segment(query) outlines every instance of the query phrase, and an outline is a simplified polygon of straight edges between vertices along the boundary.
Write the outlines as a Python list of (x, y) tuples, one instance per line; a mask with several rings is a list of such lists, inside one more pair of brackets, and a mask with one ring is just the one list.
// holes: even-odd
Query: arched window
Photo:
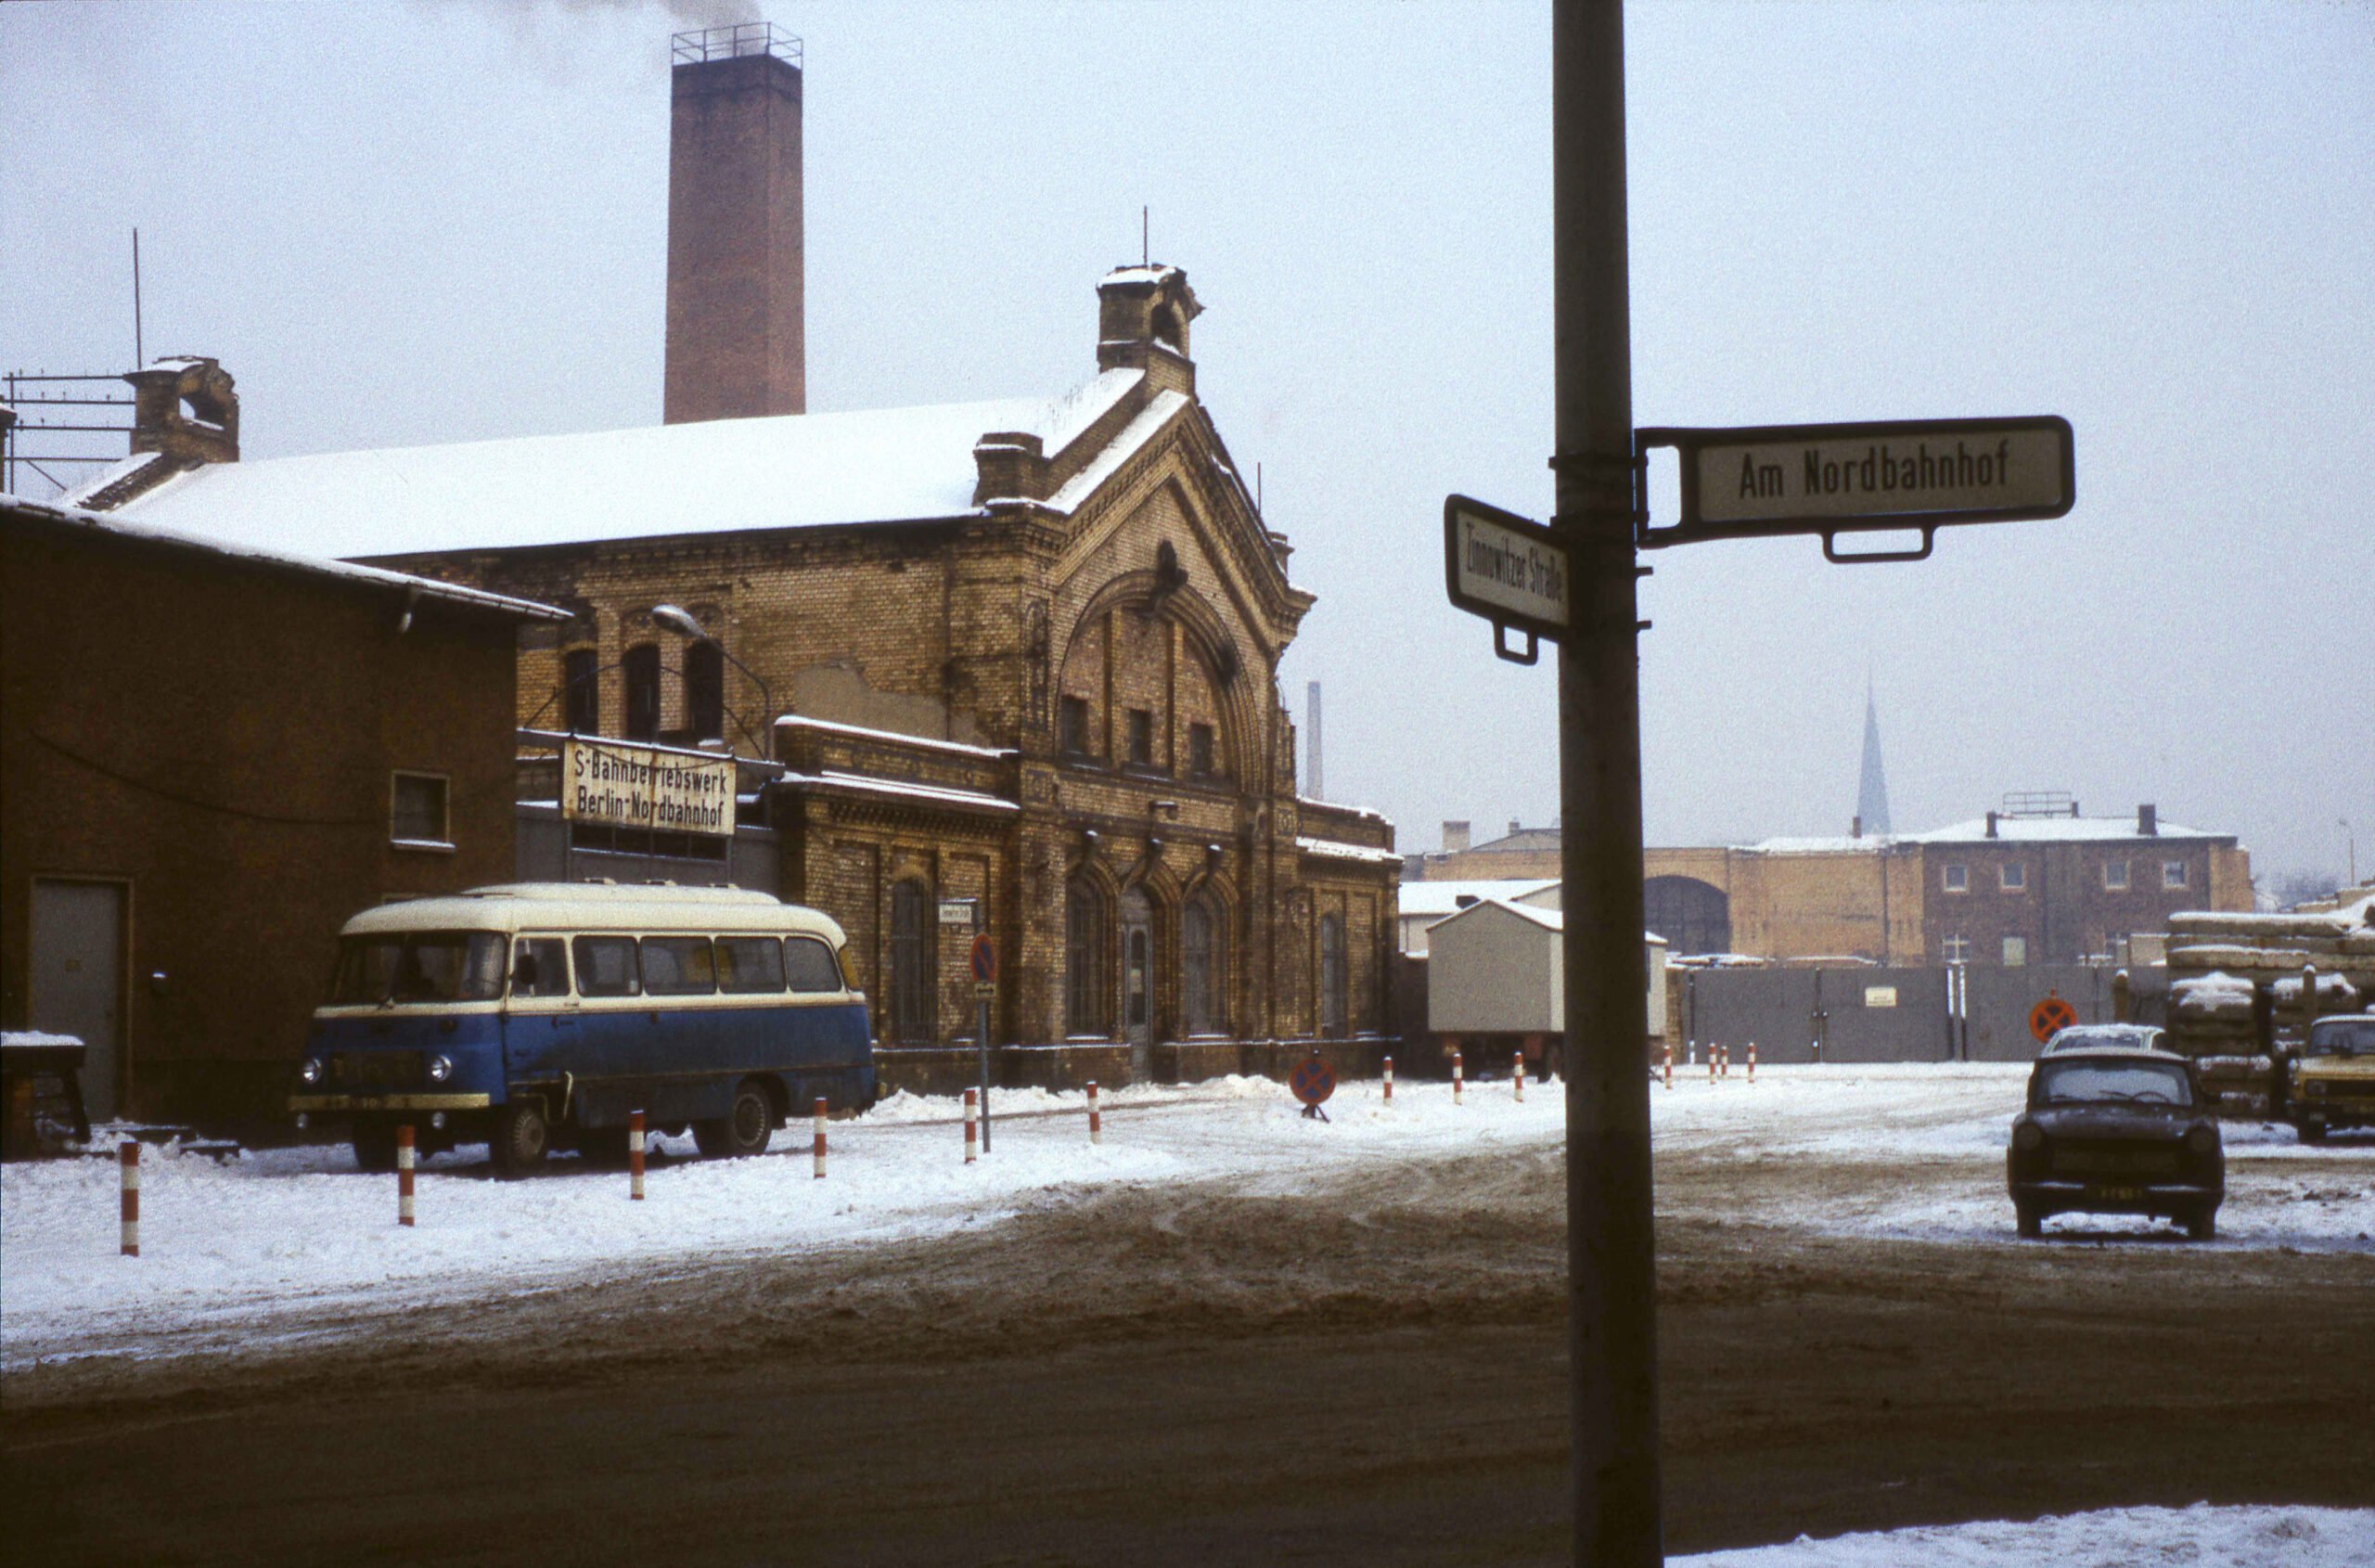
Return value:
[(722, 738), (725, 734), (724, 701), (724, 662), (721, 649), (712, 641), (688, 642), (684, 650), (684, 683), (687, 723), (694, 741)]
[(1070, 1035), (1102, 1035), (1106, 1031), (1103, 1002), (1105, 988), (1107, 917), (1104, 898), (1094, 882), (1076, 876), (1066, 886), (1065, 1031)]
[(658, 738), (661, 713), (660, 653), (657, 645), (646, 643), (628, 648), (622, 662), (625, 694), (623, 736), (628, 739), (652, 740)]
[(935, 938), (935, 905), (931, 890), (919, 880), (905, 880), (894, 884), (892, 896), (890, 1013), (891, 1037), (899, 1044), (927, 1044), (934, 1041), (936, 1022), (932, 1004), (936, 990)]
[(1191, 900), (1181, 912), (1182, 998), (1186, 1033), (1192, 1036), (1225, 1033), (1227, 1027), (1226, 1001), (1226, 916), (1208, 893)]
[(1345, 1034), (1347, 981), (1344, 923), (1342, 915), (1331, 913), (1323, 916), (1319, 925), (1320, 968), (1320, 1032), (1324, 1037), (1341, 1037)]
[(1143, 889), (1133, 887), (1123, 893), (1121, 903), (1121, 925), (1123, 945), (1122, 984), (1122, 1027), (1125, 1037), (1135, 1043), (1144, 1044), (1151, 1039), (1153, 975), (1153, 908)]
[(592, 735), (600, 733), (598, 666), (598, 652), (592, 647), (571, 648), (563, 656), (564, 727), (573, 733)]

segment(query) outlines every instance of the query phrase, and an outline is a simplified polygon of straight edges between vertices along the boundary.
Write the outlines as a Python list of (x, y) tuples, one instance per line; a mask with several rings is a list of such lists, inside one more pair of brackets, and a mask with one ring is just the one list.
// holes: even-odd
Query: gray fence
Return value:
[[(1946, 968), (1743, 969), (1692, 970), (1683, 978), (1679, 1035), (1688, 1042), (1727, 1044), (1737, 1059), (1752, 1040), (1763, 1061), (2027, 1060), (2036, 1054), (2028, 1022), (2031, 1009), (2051, 993), (2068, 1000), (2079, 1022), (2112, 1022), (2114, 970), (2107, 966), (2063, 965), (2013, 968), (1965, 967), (1957, 1009), (1955, 977)], [(2163, 970), (2139, 970), (2131, 973), (2131, 1014), (2140, 1022), (2160, 1023), (2165, 989)]]

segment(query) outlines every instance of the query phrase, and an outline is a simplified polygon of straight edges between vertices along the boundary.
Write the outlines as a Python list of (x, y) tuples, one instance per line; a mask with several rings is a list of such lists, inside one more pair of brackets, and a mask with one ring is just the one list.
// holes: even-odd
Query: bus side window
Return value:
[(815, 938), (791, 937), (785, 940), (791, 990), (803, 993), (838, 992), (843, 989), (842, 981), (831, 951), (825, 943)]
[(510, 992), (516, 997), (548, 997), (568, 996), (570, 989), (566, 942), (558, 938), (520, 938), (515, 944), (515, 956)]
[(722, 990), (729, 993), (781, 993), (785, 987), (783, 944), (775, 937), (718, 937), (715, 946)]
[(572, 944), (578, 977), (578, 992), (583, 996), (629, 996), (640, 994), (640, 977), (635, 941), (630, 937), (604, 937), (580, 936)]
[(710, 939), (705, 937), (647, 937), (642, 940), (643, 975), (648, 995), (707, 995), (717, 990)]

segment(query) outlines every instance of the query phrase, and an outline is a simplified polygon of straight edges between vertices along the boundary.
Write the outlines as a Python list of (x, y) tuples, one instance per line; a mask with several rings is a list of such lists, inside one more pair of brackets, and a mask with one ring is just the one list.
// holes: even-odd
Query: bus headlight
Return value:
[(428, 1064), (428, 1075), (431, 1081), (441, 1083), (447, 1081), (454, 1072), (454, 1064), (450, 1057), (441, 1054), (432, 1058)]
[(323, 1076), (324, 1065), (320, 1059), (315, 1057), (308, 1057), (302, 1061), (299, 1071), (301, 1080), (309, 1085), (318, 1084)]

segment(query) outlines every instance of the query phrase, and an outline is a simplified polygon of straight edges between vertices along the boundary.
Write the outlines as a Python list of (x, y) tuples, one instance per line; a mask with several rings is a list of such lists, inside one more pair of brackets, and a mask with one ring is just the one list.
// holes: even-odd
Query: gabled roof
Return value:
[[(1035, 434), (1050, 458), (1078, 440), (1142, 383), (1143, 370), (1113, 369), (1057, 398), (1021, 398), (896, 409), (736, 419), (210, 465), (183, 473), (123, 503), (118, 516), (194, 529), (232, 545), (265, 549), (335, 549), (341, 557), (379, 557), (476, 548), (515, 548), (679, 534), (986, 517), (973, 500), (980, 479), (974, 446), (987, 433)], [(1043, 506), (1063, 513), (1190, 401), (1163, 392), (1092, 459), (1087, 469)], [(96, 497), (121, 475), (110, 471), (75, 494)]]
[(559, 622), (569, 620), (569, 611), (537, 602), (380, 568), (327, 559), (296, 551), (226, 541), (212, 534), (87, 511), (52, 503), (36, 503), (0, 492), (0, 526), (45, 531), (71, 536), (78, 534), (140, 546), (201, 554), (234, 562), (370, 588), (520, 620)]
[(1513, 902), (1560, 885), (1557, 879), (1492, 879), (1484, 880), (1406, 880), (1397, 886), (1398, 910), (1402, 918), (1449, 916), (1462, 907), (1462, 898), (1473, 903), (1490, 899)]

